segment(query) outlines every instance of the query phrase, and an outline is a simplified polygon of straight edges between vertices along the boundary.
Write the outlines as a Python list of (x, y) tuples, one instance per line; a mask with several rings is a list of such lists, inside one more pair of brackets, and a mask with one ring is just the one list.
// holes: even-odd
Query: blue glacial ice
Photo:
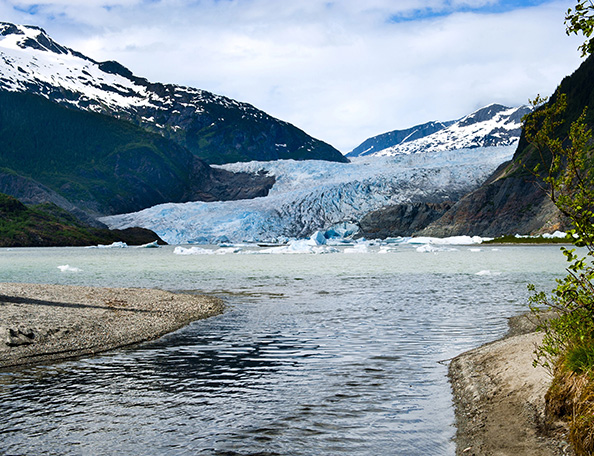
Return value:
[(351, 163), (338, 163), (322, 161), (299, 161), (287, 160), (228, 164), (221, 167), (233, 171), (263, 172), (275, 176), (276, 182), (268, 196), (249, 200), (218, 202), (193, 202), (178, 204), (171, 203), (158, 205), (138, 212), (105, 217), (100, 219), (111, 228), (121, 229), (138, 226), (153, 230), (169, 244), (213, 244), (251, 242), (286, 243), (292, 239), (307, 239), (318, 244), (310, 247), (325, 247), (353, 234), (356, 230), (356, 222), (369, 212), (387, 205), (411, 202), (438, 202), (459, 197), (477, 187), (503, 162), (510, 159), (516, 146), (507, 146), (384, 157), (367, 157), (354, 159)]

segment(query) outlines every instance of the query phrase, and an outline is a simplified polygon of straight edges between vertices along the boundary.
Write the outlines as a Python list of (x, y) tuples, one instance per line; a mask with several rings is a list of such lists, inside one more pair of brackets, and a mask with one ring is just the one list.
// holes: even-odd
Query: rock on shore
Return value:
[(0, 369), (11, 367), (59, 360), (97, 353), (157, 338), (185, 326), (192, 321), (216, 315), (223, 311), (223, 303), (215, 298), (186, 294), (179, 294), (153, 289), (119, 288), (104, 288), (35, 284), (0, 283)]

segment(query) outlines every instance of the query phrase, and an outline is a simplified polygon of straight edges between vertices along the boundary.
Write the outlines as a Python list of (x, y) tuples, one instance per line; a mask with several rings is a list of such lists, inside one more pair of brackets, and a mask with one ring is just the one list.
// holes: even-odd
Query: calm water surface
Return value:
[[(0, 373), (0, 454), (27, 455), (410, 455), (454, 455), (454, 419), (446, 362), (439, 362), (505, 334), (507, 317), (526, 310), (526, 283), (533, 282), (548, 291), (566, 266), (558, 247), (461, 247), (425, 254), (410, 246), (400, 246), (382, 255), (376, 247), (359, 254), (298, 255), (258, 255), (255, 248), (227, 255), (175, 255), (172, 248), (107, 250), (74, 248), (0, 249), (0, 281), (14, 281), (109, 286), (154, 287), (177, 291), (214, 294), (223, 298), (229, 306), (223, 315), (198, 322), (154, 342), (90, 358)], [(60, 271), (64, 264), (79, 271)]]

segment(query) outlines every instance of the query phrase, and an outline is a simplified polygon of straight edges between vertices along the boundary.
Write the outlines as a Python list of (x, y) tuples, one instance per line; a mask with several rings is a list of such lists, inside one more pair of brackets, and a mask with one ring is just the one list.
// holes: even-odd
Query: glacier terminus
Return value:
[(177, 204), (162, 204), (138, 212), (105, 217), (100, 220), (111, 228), (121, 229), (133, 226), (149, 227), (170, 244), (213, 244), (231, 242), (285, 242), (290, 239), (307, 238), (317, 231), (328, 230), (337, 225), (356, 222), (367, 213), (388, 205), (405, 203), (454, 201), (481, 184), (499, 165), (512, 157), (517, 145), (513, 145), (405, 155), (353, 158), (351, 164), (312, 160), (302, 161), (286, 160), (227, 164), (222, 167), (231, 171), (263, 172), (275, 176), (276, 182), (268, 196), (247, 200), (216, 202), (193, 202)]

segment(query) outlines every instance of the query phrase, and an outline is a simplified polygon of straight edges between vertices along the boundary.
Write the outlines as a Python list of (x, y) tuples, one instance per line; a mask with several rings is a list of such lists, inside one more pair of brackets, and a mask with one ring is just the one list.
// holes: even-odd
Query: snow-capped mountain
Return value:
[(369, 156), (388, 148), (396, 146), (422, 138), (444, 129), (454, 123), (454, 120), (447, 122), (430, 122), (402, 130), (396, 130), (369, 138), (346, 155), (348, 157), (356, 157)]
[(517, 144), (521, 133), (522, 123), (522, 117), (532, 110), (529, 106), (511, 108), (496, 104), (491, 104), (472, 113), (457, 121), (441, 122), (431, 122), (404, 130), (398, 130), (368, 139), (346, 156), (390, 156), (404, 154), (452, 150), (481, 147), (504, 146)]
[(494, 169), (513, 155), (515, 146), (505, 146), (390, 157), (370, 157), (356, 158), (349, 164), (315, 161), (286, 161), (238, 163), (222, 166), (229, 171), (264, 172), (275, 177), (276, 182), (268, 196), (249, 200), (205, 203), (163, 204), (138, 212), (107, 217), (100, 219), (111, 228), (138, 226), (152, 229), (168, 243), (209, 243), (255, 241), (262, 242), (276, 242), (292, 238), (304, 238), (319, 230), (326, 230), (338, 224), (360, 220), (367, 213), (388, 205), (405, 203), (454, 201), (481, 184)]
[(0, 90), (26, 92), (42, 96), (55, 102), (72, 108), (103, 113), (128, 120), (150, 131), (158, 133), (187, 148), (198, 157), (212, 163), (225, 163), (237, 161), (288, 159), (317, 159), (343, 162), (347, 161), (340, 152), (324, 142), (314, 139), (292, 125), (274, 118), (250, 105), (198, 89), (169, 84), (154, 83), (133, 75), (131, 71), (115, 61), (98, 62), (57, 43), (41, 28), (0, 22)]

